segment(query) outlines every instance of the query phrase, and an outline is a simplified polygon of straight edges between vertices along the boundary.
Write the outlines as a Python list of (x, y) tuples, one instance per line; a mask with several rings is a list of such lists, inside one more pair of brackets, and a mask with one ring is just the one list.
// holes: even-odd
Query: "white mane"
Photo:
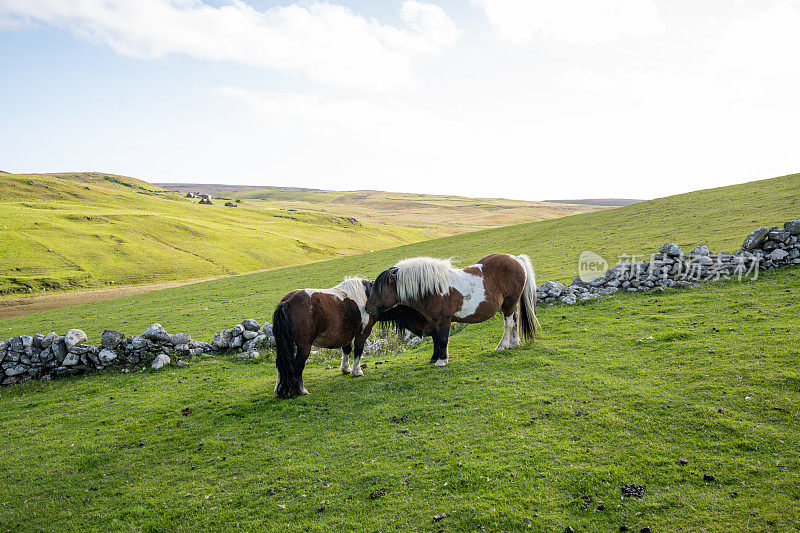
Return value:
[(346, 277), (343, 281), (333, 288), (340, 291), (348, 297), (356, 302), (361, 309), (366, 304), (367, 296), (364, 284), (365, 279), (357, 277)]
[(454, 271), (450, 259), (439, 259), (428, 257), (417, 257), (402, 260), (395, 265), (397, 269), (396, 277), (397, 293), (400, 302), (407, 302), (434, 293), (445, 294), (449, 291), (451, 284), (451, 272)]

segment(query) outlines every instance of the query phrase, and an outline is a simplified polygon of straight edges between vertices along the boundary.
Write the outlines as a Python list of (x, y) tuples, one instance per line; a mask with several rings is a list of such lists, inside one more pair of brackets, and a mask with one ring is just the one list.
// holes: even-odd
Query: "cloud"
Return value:
[(411, 0), (402, 3), (401, 15), (406, 27), (402, 28), (386, 25), (337, 4), (315, 2), (304, 8), (295, 4), (258, 11), (239, 0), (231, 0), (218, 8), (196, 0), (0, 0), (0, 20), (11, 20), (6, 25), (38, 22), (68, 30), (86, 39), (107, 45), (121, 54), (141, 58), (160, 58), (175, 54), (203, 60), (226, 61), (302, 74), (317, 82), (342, 87), (378, 90), (391, 90), (414, 87), (411, 59), (440, 54), (442, 49), (454, 44), (459, 34), (455, 24), (438, 6)]
[(792, 55), (800, 48), (800, 4), (792, 1), (782, 1), (774, 4), (768, 9), (756, 12), (748, 16), (734, 20), (723, 34), (712, 57), (712, 62), (715, 66), (724, 70), (750, 73), (760, 75), (787, 74), (800, 72), (800, 65)]
[(405, 103), (393, 100), (372, 101), (363, 99), (347, 100), (304, 94), (272, 94), (264, 92), (247, 90), (230, 86), (215, 89), (218, 94), (244, 103), (259, 114), (270, 125), (283, 129), (297, 128), (315, 134), (335, 138), (340, 141), (344, 138), (349, 142), (362, 146), (373, 146), (402, 149), (432, 149), (444, 139), (451, 139), (464, 133), (464, 126), (412, 107)]
[(505, 41), (517, 44), (529, 44), (540, 38), (583, 46), (588, 46), (613, 42), (628, 38), (644, 38), (664, 34), (664, 25), (659, 19), (657, 6), (653, 0), (472, 0), (482, 7), (500, 38)]

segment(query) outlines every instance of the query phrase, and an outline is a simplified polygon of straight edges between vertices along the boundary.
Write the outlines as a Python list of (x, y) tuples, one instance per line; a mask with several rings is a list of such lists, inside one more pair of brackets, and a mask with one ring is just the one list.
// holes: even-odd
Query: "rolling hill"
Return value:
[[(441, 199), (418, 194), (412, 214), (405, 201), (389, 200), (380, 203), (349, 197), (335, 209), (309, 209), (308, 194), (341, 197), (339, 193), (305, 191), (301, 204), (288, 197), (276, 203), (240, 197), (236, 208), (226, 207), (224, 198), (211, 205), (201, 205), (176, 193), (134, 178), (100, 173), (72, 173), (66, 174), (0, 175), (0, 295), (7, 294), (154, 283), (224, 276), (310, 262), (383, 248), (466, 231), (476, 224), (497, 226), (515, 220), (558, 216), (588, 210), (582, 207), (511, 208), (514, 202)], [(439, 206), (448, 202), (460, 204), (442, 212)], [(459, 222), (451, 222), (457, 210), (463, 216)], [(285, 197), (301, 192), (283, 190)], [(408, 213), (404, 216), (391, 215), (400, 211)], [(474, 214), (490, 211), (488, 216)], [(476, 205), (462, 207), (468, 201)]]
[(228, 185), (176, 184), (161, 184), (164, 188), (181, 192), (199, 192), (261, 201), (273, 207), (303, 210), (349, 216), (370, 222), (403, 226), (425, 231), (432, 236), (443, 236), (531, 221), (543, 220), (604, 209), (615, 205), (584, 205), (488, 198), (475, 199), (466, 197), (387, 192), (370, 190), (352, 191), (335, 191), (310, 189)]
[(0, 320), (0, 330), (15, 334), (82, 327), (91, 335), (99, 334), (104, 327), (135, 333), (159, 321), (169, 329), (187, 330), (194, 338), (203, 338), (246, 317), (264, 320), (271, 316), (272, 306), (290, 289), (300, 287), (327, 287), (338, 283), (344, 275), (374, 276), (401, 258), (419, 255), (455, 257), (457, 263), (466, 265), (491, 252), (528, 253), (532, 259), (538, 280), (571, 281), (576, 275), (578, 257), (583, 250), (594, 250), (613, 264), (620, 255), (646, 257), (665, 241), (676, 242), (688, 250), (699, 244), (708, 244), (713, 251), (732, 251), (737, 249), (746, 235), (757, 226), (781, 224), (785, 220), (800, 218), (800, 173), (782, 177), (656, 199), (615, 209), (456, 235), (353, 256), (197, 284), (26, 316)]
[[(461, 329), (450, 340), (451, 363), (441, 370), (429, 367), (430, 340), (404, 353), (367, 356), (364, 378), (340, 375), (335, 354), (319, 353), (306, 368), (305, 383), (313, 395), (286, 402), (273, 399), (274, 367), (270, 359), (244, 363), (223, 356), (191, 362), (190, 367), (128, 374), (112, 372), (0, 389), (0, 469), (4, 477), (0, 523), (14, 529), (329, 531), (333, 530), (540, 531), (606, 531), (651, 529), (655, 531), (797, 531), (800, 520), (800, 434), (796, 410), (800, 397), (795, 317), (799, 312), (800, 268), (764, 272), (757, 280), (708, 283), (697, 289), (648, 294), (622, 294), (573, 306), (542, 307), (537, 311), (545, 333), (536, 343), (511, 351), (493, 351), (503, 327), (499, 318)], [(649, 252), (666, 239), (688, 248), (703, 242), (715, 250), (734, 250), (752, 228), (800, 217), (800, 174), (654, 200), (614, 210), (476, 232), (380, 251), (0, 321), (0, 337), (81, 326), (96, 340), (105, 326), (136, 334), (153, 322), (203, 338), (246, 317), (267, 319), (278, 297), (293, 287), (329, 286), (349, 273), (373, 275), (399, 258), (416, 254), (455, 255), (465, 264), (492, 250), (530, 253), (541, 279), (572, 279), (579, 251), (592, 248), (606, 254)], [(622, 485), (643, 485), (642, 497), (623, 497)]]

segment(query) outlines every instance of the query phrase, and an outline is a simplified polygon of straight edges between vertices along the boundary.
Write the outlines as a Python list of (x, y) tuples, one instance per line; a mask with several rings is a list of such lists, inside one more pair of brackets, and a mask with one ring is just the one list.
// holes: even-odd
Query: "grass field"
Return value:
[[(0, 390), (1, 457), (0, 527), (7, 530), (197, 531), (202, 530), (329, 531), (333, 530), (508, 531), (615, 531), (621, 525), (658, 531), (796, 531), (800, 526), (800, 446), (797, 411), (800, 394), (796, 325), (786, 319), (799, 313), (800, 269), (787, 269), (748, 283), (722, 282), (688, 292), (616, 297), (583, 305), (541, 309), (546, 335), (533, 346), (502, 353), (492, 351), (503, 328), (498, 318), (460, 331), (451, 340), (451, 364), (441, 370), (428, 367), (430, 342), (398, 356), (368, 357), (364, 378), (345, 377), (319, 363), (308, 366), (305, 381), (313, 396), (282, 402), (271, 397), (275, 369), (268, 360), (258, 364), (238, 363), (222, 358), (198, 362), (187, 368), (131, 375), (110, 373), (47, 383), (32, 383)], [(644, 498), (622, 498), (621, 484), (646, 484)]]
[[(800, 312), (800, 268), (764, 272), (756, 281), (711, 283), (691, 291), (616, 296), (579, 305), (540, 308), (544, 336), (532, 345), (506, 352), (493, 352), (503, 328), (498, 318), (459, 330), (451, 339), (451, 363), (441, 370), (429, 367), (430, 340), (402, 354), (367, 357), (364, 378), (339, 375), (336, 360), (319, 357), (306, 368), (305, 383), (313, 395), (289, 402), (273, 399), (274, 367), (271, 361), (241, 363), (222, 356), (176, 368), (132, 374), (114, 372), (0, 389), (0, 480), (0, 528), (8, 530), (129, 530), (133, 531), (216, 530), (325, 531), (335, 530), (510, 531), (614, 531), (624, 524), (634, 531), (800, 531), (800, 372), (796, 317)], [(278, 297), (293, 287), (328, 286), (350, 273), (373, 275), (400, 257), (425, 253), (471, 261), (489, 251), (528, 252), (542, 279), (572, 279), (579, 251), (590, 248), (607, 255), (648, 252), (667, 239), (688, 248), (705, 242), (715, 250), (735, 250), (752, 228), (798, 218), (798, 175), (650, 201), (620, 209), (461, 235), (383, 251), (161, 291), (0, 321), (0, 337), (81, 327), (96, 341), (105, 326), (135, 334), (154, 321), (202, 339), (245, 318), (268, 319)], [(646, 484), (643, 498), (622, 498), (622, 484)]]
[(340, 193), (328, 191), (275, 191), (281, 197), (268, 201), (245, 198), (243, 194), (230, 193), (230, 199), (244, 198), (237, 208), (226, 207), (224, 198), (208, 206), (145, 182), (121, 176), (96, 173), (0, 176), (0, 295), (217, 277), (309, 262), (390, 247), (472, 229), (596, 210), (593, 206), (568, 206), (540, 203), (381, 193)]

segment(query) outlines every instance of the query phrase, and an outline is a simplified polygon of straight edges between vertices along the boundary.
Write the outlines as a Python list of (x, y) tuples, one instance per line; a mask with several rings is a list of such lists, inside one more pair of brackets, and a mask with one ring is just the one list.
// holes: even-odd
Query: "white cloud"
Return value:
[(158, 58), (173, 54), (180, 54), (203, 60), (226, 61), (304, 74), (314, 81), (342, 87), (385, 90), (411, 87), (415, 84), (410, 64), (414, 57), (439, 54), (442, 48), (453, 45), (459, 34), (454, 22), (437, 6), (410, 0), (402, 4), (401, 15), (408, 28), (399, 28), (382, 24), (340, 5), (316, 2), (306, 8), (295, 4), (258, 11), (239, 0), (217, 7), (193, 0), (0, 0), (0, 20), (44, 23), (68, 30), (85, 38), (108, 45), (121, 54), (144, 58)]
[(712, 64), (725, 70), (764, 75), (795, 73), (800, 72), (800, 64), (793, 56), (800, 48), (800, 4), (795, 1), (782, 1), (774, 4), (768, 9), (754, 13), (752, 15), (734, 20), (723, 34), (712, 58)]
[(376, 146), (399, 149), (432, 149), (446, 139), (451, 139), (466, 134), (464, 126), (412, 107), (405, 103), (393, 100), (370, 101), (365, 99), (353, 100), (334, 99), (305, 94), (275, 94), (246, 90), (236, 87), (220, 87), (215, 90), (219, 94), (243, 102), (258, 113), (268, 123), (281, 129), (298, 128), (316, 134), (346, 140), (359, 146)]
[(627, 38), (643, 38), (664, 34), (664, 25), (659, 19), (657, 6), (653, 0), (472, 0), (482, 7), (499, 36), (502, 40), (518, 44), (529, 44), (540, 38), (576, 45), (588, 46), (613, 42)]

